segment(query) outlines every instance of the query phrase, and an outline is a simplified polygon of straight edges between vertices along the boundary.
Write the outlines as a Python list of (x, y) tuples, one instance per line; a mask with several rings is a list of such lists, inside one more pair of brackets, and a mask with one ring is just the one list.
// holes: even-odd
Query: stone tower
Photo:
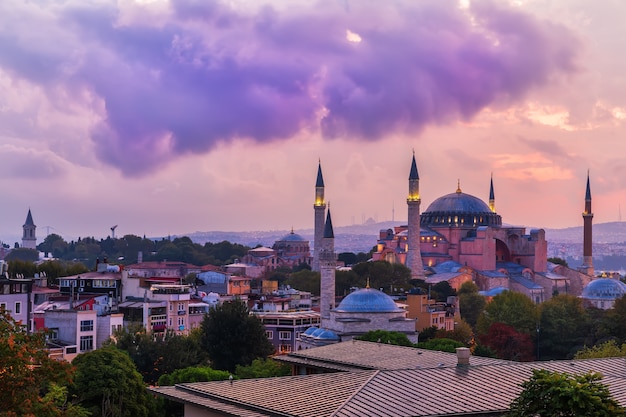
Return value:
[(319, 161), (317, 177), (315, 188), (314, 217), (314, 246), (312, 270), (320, 272), (320, 260), (319, 255), (323, 240), (325, 227), (324, 222), (326, 208), (326, 204), (324, 198), (324, 184), (321, 167), (321, 163)]
[(593, 217), (592, 208), (592, 201), (591, 197), (589, 173), (588, 171), (585, 198), (585, 207), (582, 215), (584, 223), (583, 250), (583, 264), (578, 270), (590, 276), (594, 276), (594, 271), (592, 255), (592, 221)]
[(29, 208), (25, 223), (23, 227), (22, 247), (30, 249), (36, 249), (36, 226), (33, 221), (31, 211)]
[(322, 327), (326, 326), (330, 318), (330, 310), (335, 309), (335, 284), (336, 258), (334, 248), (334, 235), (330, 212), (329, 208), (327, 214), (319, 256), (320, 276), (320, 314)]
[(413, 155), (409, 178), (409, 192), (407, 200), (408, 210), (408, 215), (407, 256), (406, 265), (411, 271), (412, 278), (424, 279), (424, 272), (420, 249), (420, 205), (421, 201), (419, 191), (419, 177), (414, 153)]

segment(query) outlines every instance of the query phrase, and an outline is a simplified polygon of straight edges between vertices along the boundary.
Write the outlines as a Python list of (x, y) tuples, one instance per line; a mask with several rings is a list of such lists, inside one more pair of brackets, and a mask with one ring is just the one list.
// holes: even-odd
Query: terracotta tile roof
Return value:
[[(403, 369), (420, 369), (440, 367), (455, 367), (457, 363), (457, 354), (430, 350), (353, 340), (348, 342), (344, 342), (291, 353), (275, 359), (292, 364), (299, 364), (339, 370), (360, 369), (394, 370)], [(481, 365), (501, 363), (506, 361), (489, 358), (473, 356), (469, 359), (471, 365)]]
[(154, 392), (182, 402), (189, 403), (239, 416), (253, 417), (266, 416), (320, 417), (324, 416), (347, 417), (365, 416), (414, 417), (497, 415), (506, 411), (510, 403), (521, 391), (519, 384), (530, 377), (533, 369), (541, 369), (578, 374), (590, 371), (601, 372), (604, 376), (602, 382), (608, 385), (611, 393), (620, 404), (626, 405), (626, 358), (608, 358), (590, 360), (518, 363), (509, 362), (489, 365), (377, 371), (373, 370), (344, 372), (275, 378), (234, 381), (232, 385), (227, 381), (183, 384), (172, 387), (150, 388)]

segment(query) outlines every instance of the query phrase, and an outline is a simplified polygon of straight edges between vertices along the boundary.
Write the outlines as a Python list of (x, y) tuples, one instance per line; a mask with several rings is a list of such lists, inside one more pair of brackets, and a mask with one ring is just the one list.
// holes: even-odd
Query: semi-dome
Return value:
[(585, 299), (595, 299), (614, 300), (619, 298), (626, 294), (626, 284), (617, 279), (603, 278), (592, 280), (584, 289), (581, 296)]
[(490, 210), (489, 206), (482, 200), (474, 196), (461, 192), (459, 188), (455, 193), (448, 194), (438, 198), (430, 204), (426, 210), (421, 215), (421, 224), (427, 226), (483, 226), (499, 226), (502, 224), (501, 217)]
[(339, 312), (358, 313), (367, 313), (397, 312), (402, 311), (395, 303), (393, 299), (383, 292), (376, 289), (366, 288), (354, 291), (345, 297), (336, 308), (335, 311)]

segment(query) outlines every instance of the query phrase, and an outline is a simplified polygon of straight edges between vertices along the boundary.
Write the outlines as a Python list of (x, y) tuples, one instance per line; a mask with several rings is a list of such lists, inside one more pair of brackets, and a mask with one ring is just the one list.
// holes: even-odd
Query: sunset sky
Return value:
[(626, 204), (626, 2), (577, 0), (461, 1), (247, 1), (165, 0), (143, 1), (0, 1), (0, 187), (1, 193), (0, 240), (10, 244), (17, 240), (30, 207), (40, 243), (49, 230), (69, 240), (82, 236), (107, 237), (112, 225), (119, 225), (116, 233), (155, 236), (205, 231), (312, 229), (314, 193), (318, 159), (322, 166), (334, 226), (349, 225), (370, 217), (379, 221), (406, 219), (407, 178), (414, 149), (421, 179), (422, 211), (437, 197), (456, 191), (458, 179), (464, 192), (488, 200), (489, 177), (493, 174), (497, 210), (507, 224), (552, 228), (582, 225), (586, 176), (590, 170), (595, 223), (617, 221)]

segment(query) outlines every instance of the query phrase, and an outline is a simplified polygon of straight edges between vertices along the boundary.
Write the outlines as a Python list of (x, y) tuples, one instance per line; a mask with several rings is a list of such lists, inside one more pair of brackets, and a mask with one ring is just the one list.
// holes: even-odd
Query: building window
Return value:
[(5, 310), (6, 312), (6, 303), (0, 303), (0, 310)]
[(21, 314), (21, 302), (16, 302), (15, 305), (15, 314)]
[(93, 320), (85, 320), (80, 322), (80, 328), (81, 332), (89, 331), (93, 331)]
[(281, 353), (289, 353), (293, 350), (292, 349), (291, 345), (283, 344), (282, 343), (279, 347), (280, 354)]
[(80, 351), (82, 352), (89, 351), (93, 350), (93, 336), (81, 336), (80, 339)]
[(274, 339), (273, 338), (273, 331), (266, 331), (265, 334), (266, 332), (266, 337), (270, 340)]
[(291, 340), (291, 332), (285, 331), (280, 331), (279, 334), (279, 340)]
[(77, 351), (76, 347), (69, 347), (67, 348), (66, 349), (66, 354), (73, 354), (77, 353)]
[(185, 311), (185, 304), (183, 303), (178, 303), (178, 311)]

